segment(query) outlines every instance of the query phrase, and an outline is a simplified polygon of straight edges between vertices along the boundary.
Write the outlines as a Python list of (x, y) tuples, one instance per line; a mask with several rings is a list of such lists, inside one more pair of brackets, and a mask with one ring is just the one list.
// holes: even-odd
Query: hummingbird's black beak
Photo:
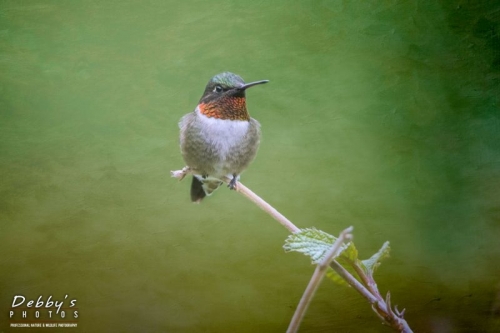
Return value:
[(238, 88), (240, 90), (244, 90), (248, 88), (256, 85), (268, 83), (270, 81), (268, 80), (260, 80), (262, 81), (257, 81), (249, 83), (246, 84)]

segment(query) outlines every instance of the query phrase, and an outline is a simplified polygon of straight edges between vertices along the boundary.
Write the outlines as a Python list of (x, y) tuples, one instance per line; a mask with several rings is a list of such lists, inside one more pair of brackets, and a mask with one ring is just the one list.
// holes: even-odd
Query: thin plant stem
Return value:
[[(292, 233), (300, 231), (300, 229), (296, 226), (282, 214), (252, 191), (240, 182), (237, 182), (235, 190), (243, 195), (271, 216)], [(171, 176), (180, 180), (181, 180), (188, 174), (192, 173), (189, 167), (185, 167), (181, 170), (171, 171)], [(224, 177), (224, 181), (228, 184), (230, 180), (228, 178)]]
[(287, 330), (287, 333), (293, 333), (297, 332), (305, 314), (323, 278), (330, 263), (339, 253), (344, 242), (352, 238), (352, 233), (353, 227), (349, 227), (340, 233), (340, 234), (321, 262), (317, 266), (302, 297), (291, 321)]
[(240, 193), (256, 204), (260, 208), (266, 212), (286, 228), (292, 233), (300, 231), (300, 229), (284, 216), (273, 207), (265, 201), (244, 185), (239, 181), (236, 186), (236, 191)]

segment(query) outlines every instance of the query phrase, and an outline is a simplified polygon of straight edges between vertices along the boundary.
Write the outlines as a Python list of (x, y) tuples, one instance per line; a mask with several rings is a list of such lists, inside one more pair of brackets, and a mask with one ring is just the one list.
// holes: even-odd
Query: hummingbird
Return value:
[(179, 122), (180, 134), (180, 147), (183, 158), (187, 165), (193, 173), (190, 193), (192, 202), (200, 203), (203, 198), (210, 195), (223, 184), (222, 179), (226, 177), (230, 179), (228, 187), (234, 190), (241, 174), (255, 158), (260, 142), (260, 123), (249, 115), (246, 105), (246, 90), (251, 87), (269, 82), (268, 80), (264, 80), (247, 83), (238, 75), (228, 72), (224, 72), (214, 76), (210, 79), (200, 100), (194, 111), (183, 116)]

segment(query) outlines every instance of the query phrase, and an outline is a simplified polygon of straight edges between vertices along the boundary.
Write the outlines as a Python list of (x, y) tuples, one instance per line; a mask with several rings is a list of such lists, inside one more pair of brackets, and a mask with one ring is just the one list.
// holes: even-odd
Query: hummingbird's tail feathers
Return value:
[(204, 179), (200, 180), (197, 176), (193, 176), (191, 187), (191, 198), (192, 202), (200, 203), (205, 197), (210, 195), (217, 189), (222, 185), (222, 181), (218, 180), (210, 179)]
[(192, 202), (198, 203), (202, 202), (201, 201), (206, 195), (205, 191), (204, 191), (202, 182), (195, 176), (192, 177), (191, 189), (190, 193)]

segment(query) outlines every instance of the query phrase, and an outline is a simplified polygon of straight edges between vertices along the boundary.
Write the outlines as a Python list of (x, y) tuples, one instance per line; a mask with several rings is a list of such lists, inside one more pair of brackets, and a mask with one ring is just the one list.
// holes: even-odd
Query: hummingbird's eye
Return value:
[(216, 85), (213, 91), (215, 92), (219, 92), (218, 93), (223, 91), (223, 89), (220, 85)]

